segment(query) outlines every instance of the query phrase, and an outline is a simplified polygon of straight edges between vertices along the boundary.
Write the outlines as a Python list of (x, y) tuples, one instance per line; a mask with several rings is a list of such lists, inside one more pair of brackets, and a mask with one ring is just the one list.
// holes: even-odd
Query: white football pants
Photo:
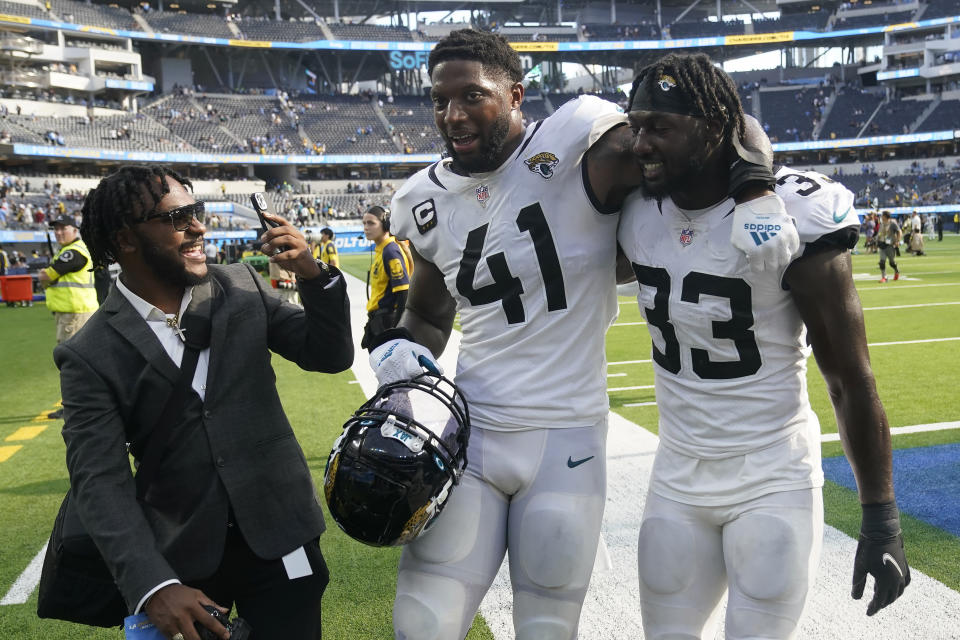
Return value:
[(507, 550), (514, 598), (513, 617), (517, 640), (571, 640), (576, 638), (579, 617), (596, 556), (606, 491), (605, 447), (607, 424), (605, 419), (595, 427), (514, 431), (472, 430), (468, 450), (468, 466), (463, 479), (432, 528), (404, 548), (401, 557), (393, 616), (396, 640), (462, 640), (469, 629), (483, 597), (497, 573)]
[(729, 590), (725, 627), (726, 639), (793, 639), (819, 562), (823, 536), (823, 501), (821, 488), (771, 493), (734, 506), (710, 507), (687, 505), (648, 492), (639, 538), (638, 551), (642, 618), (646, 640), (714, 639), (722, 595)]

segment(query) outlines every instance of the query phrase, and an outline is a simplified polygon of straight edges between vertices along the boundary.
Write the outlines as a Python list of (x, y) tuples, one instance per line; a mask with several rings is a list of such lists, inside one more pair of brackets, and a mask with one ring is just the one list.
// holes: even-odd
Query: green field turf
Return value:
[[(0, 308), (0, 335), (3, 356), (0, 371), (0, 458), (5, 447), (22, 446), (0, 464), (0, 598), (5, 593), (46, 541), (58, 506), (68, 485), (59, 422), (32, 419), (53, 409), (59, 399), (57, 374), (51, 358), (54, 330), (53, 319), (42, 304), (29, 308)], [(378, 640), (392, 637), (390, 620), (398, 551), (370, 548), (348, 539), (328, 520), (329, 529), (322, 539), (332, 578), (324, 599), (324, 637), (330, 640)], [(957, 420), (960, 412), (955, 363), (960, 355), (960, 340), (870, 347), (879, 390), (893, 427)], [(330, 446), (345, 419), (364, 399), (350, 372), (332, 376), (305, 373), (286, 361), (274, 358), (278, 387), (318, 485)], [(911, 279), (879, 285), (875, 255), (854, 255), (854, 272), (868, 277), (857, 282), (864, 308), (960, 302), (960, 238), (950, 235), (941, 243), (927, 242), (927, 257), (902, 256), (901, 272)], [(868, 339), (870, 343), (960, 337), (960, 305), (865, 310)], [(960, 591), (960, 540), (932, 526), (905, 515), (904, 526), (911, 565)], [(122, 637), (118, 630), (97, 630), (35, 618), (36, 593), (25, 605), (0, 606), (0, 636), (19, 640), (114, 639)], [(650, 341), (644, 325), (613, 326), (607, 338), (607, 353), (610, 363), (649, 359)], [(828, 482), (825, 492), (826, 522), (852, 535), (859, 528), (859, 510), (855, 493)], [(612, 409), (656, 433), (657, 407), (625, 408), (624, 403), (655, 402), (653, 389), (610, 392)], [(653, 385), (653, 370), (651, 364), (611, 364), (610, 388)], [(837, 429), (820, 374), (811, 358), (809, 378), (811, 398), (826, 433)], [(960, 441), (960, 430), (894, 436), (894, 447), (914, 447)], [(366, 255), (342, 255), (343, 269), (363, 279), (370, 258)], [(621, 298), (619, 324), (642, 321), (634, 300)], [(4, 440), (23, 426), (47, 426), (33, 439), (12, 442)], [(484, 640), (493, 637), (480, 620), (468, 636), (469, 640)], [(824, 444), (824, 456), (842, 455), (838, 443)]]

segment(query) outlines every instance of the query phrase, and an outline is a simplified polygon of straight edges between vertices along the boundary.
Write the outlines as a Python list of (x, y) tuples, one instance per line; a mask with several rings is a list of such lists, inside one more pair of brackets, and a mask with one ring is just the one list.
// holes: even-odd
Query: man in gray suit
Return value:
[[(132, 612), (145, 611), (153, 623), (171, 640), (198, 640), (195, 620), (225, 638), (230, 634), (202, 606), (215, 605), (226, 613), (233, 604), (252, 627), (254, 638), (320, 639), (320, 600), (329, 577), (317, 541), (325, 526), (307, 464), (281, 406), (270, 361), (272, 351), (309, 371), (338, 372), (352, 366), (353, 353), (345, 283), (338, 270), (315, 262), (301, 233), (278, 216), (272, 219), (280, 225), (265, 232), (263, 250), (275, 262), (296, 274), (304, 308), (281, 302), (247, 265), (207, 265), (203, 249), (203, 208), (186, 189), (192, 184), (172, 170), (160, 167), (125, 167), (104, 179), (85, 199), (81, 232), (96, 267), (118, 262), (123, 272), (102, 307), (75, 337), (53, 353), (61, 374), (68, 470), (80, 517), (103, 556)], [(171, 431), (154, 478), (139, 500), (128, 456), (142, 462), (155, 425), (180, 374), (187, 342), (201, 350), (184, 409), (168, 425)]]

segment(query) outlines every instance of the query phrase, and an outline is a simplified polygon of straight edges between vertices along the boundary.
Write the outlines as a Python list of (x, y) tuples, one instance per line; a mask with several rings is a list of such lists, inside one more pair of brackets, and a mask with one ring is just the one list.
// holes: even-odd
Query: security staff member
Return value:
[[(49, 266), (39, 272), (39, 281), (46, 289), (46, 304), (56, 317), (56, 343), (60, 344), (75, 334), (99, 307), (89, 251), (80, 237), (76, 221), (70, 215), (62, 214), (50, 222), (60, 248)], [(50, 419), (61, 419), (62, 408), (48, 414)]]
[(314, 257), (319, 259), (333, 267), (339, 267), (339, 261), (337, 249), (333, 240), (335, 236), (334, 232), (330, 227), (325, 227), (320, 230), (321, 238), (319, 245), (317, 247)]
[(370, 295), (367, 305), (368, 319), (361, 345), (365, 349), (373, 337), (388, 329), (395, 327), (403, 311), (409, 287), (409, 275), (410, 271), (408, 258), (395, 239), (389, 232), (389, 215), (384, 208), (374, 205), (367, 210), (362, 219), (364, 234), (367, 240), (375, 243), (375, 251), (368, 276)]
[(76, 221), (69, 215), (61, 214), (50, 223), (60, 248), (49, 267), (39, 272), (39, 280), (46, 288), (46, 305), (56, 316), (56, 339), (58, 344), (68, 339), (82, 327), (98, 307), (97, 297), (88, 249), (80, 238)]

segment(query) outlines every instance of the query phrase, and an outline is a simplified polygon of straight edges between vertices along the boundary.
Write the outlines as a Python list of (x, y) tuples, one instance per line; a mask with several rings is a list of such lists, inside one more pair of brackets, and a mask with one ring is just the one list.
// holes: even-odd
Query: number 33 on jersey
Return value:
[[(656, 395), (660, 407), (661, 433), (679, 449), (701, 455), (736, 452), (747, 442), (756, 448), (774, 442), (813, 418), (805, 395), (795, 391), (805, 388), (806, 359), (809, 355), (803, 324), (790, 293), (782, 287), (783, 272), (752, 272), (745, 257), (730, 242), (734, 203), (730, 198), (701, 211), (682, 211), (668, 198), (661, 203), (632, 194), (624, 205), (618, 239), (639, 280), (638, 303), (652, 337), (652, 357), (657, 368)], [(783, 199), (788, 213), (796, 219), (801, 244), (793, 259), (828, 246), (852, 247), (856, 243), (859, 221), (853, 209), (853, 193), (823, 175), (780, 167), (775, 192)]]

